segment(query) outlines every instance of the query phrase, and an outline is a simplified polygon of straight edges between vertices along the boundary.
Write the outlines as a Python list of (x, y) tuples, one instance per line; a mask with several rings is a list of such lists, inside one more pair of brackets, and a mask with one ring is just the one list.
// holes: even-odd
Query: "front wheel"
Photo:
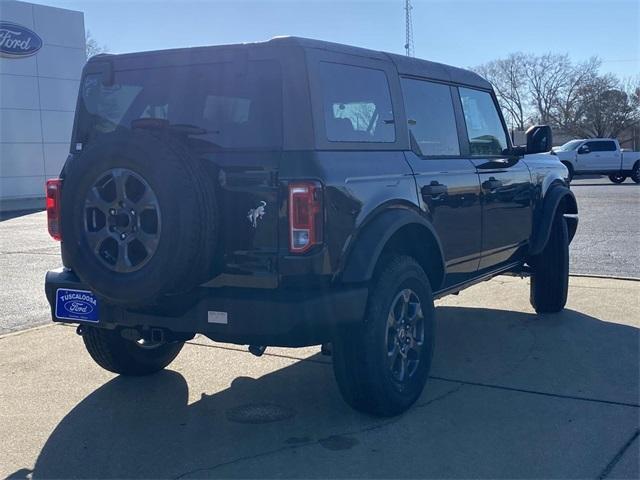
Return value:
[(617, 174), (613, 174), (615, 175), (609, 175), (609, 177), (608, 177), (610, 181), (616, 184), (620, 184), (624, 182), (627, 178), (628, 177), (623, 175)]
[(631, 178), (636, 184), (640, 183), (640, 161), (637, 161), (632, 170), (631, 177)]
[(184, 342), (175, 342), (155, 344), (134, 341), (123, 338), (118, 331), (92, 327), (87, 327), (82, 337), (86, 348), (93, 360), (101, 367), (114, 373), (131, 376), (141, 376), (151, 374), (163, 369), (173, 361), (183, 347)]
[(346, 402), (355, 409), (370, 414), (382, 416), (391, 416), (399, 414), (408, 409), (421, 395), (428, 376), (433, 350), (434, 328), (434, 313), (433, 298), (429, 280), (421, 267), (413, 258), (405, 256), (394, 256), (384, 261), (374, 277), (366, 313), (363, 324), (341, 332), (333, 341), (333, 363), (335, 376), (340, 390)]
[(568, 228), (562, 213), (556, 213), (548, 241), (541, 253), (531, 258), (529, 263), (532, 268), (532, 274), (530, 280), (530, 303), (537, 313), (555, 313), (561, 311), (566, 305), (568, 290), (569, 254), (568, 245)]
[(568, 182), (571, 182), (573, 180), (575, 173), (574, 169), (571, 163), (566, 162), (562, 162), (565, 166), (567, 168), (568, 172), (567, 178)]

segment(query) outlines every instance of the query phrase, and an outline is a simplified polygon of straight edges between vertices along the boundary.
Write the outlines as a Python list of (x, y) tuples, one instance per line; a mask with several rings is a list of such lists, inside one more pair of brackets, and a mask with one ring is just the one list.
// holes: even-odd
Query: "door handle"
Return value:
[(428, 199), (425, 197), (431, 197), (441, 195), (447, 193), (447, 186), (439, 183), (438, 181), (431, 181), (430, 185), (426, 185), (421, 188), (421, 193), (424, 200)]
[(482, 183), (482, 187), (486, 190), (494, 190), (503, 186), (503, 182), (494, 178), (495, 177), (492, 177)]

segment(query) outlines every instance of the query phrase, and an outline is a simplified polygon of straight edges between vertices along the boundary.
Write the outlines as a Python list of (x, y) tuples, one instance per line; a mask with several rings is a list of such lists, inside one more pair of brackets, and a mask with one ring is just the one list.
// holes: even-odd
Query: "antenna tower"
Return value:
[(411, 0), (405, 0), (405, 7), (404, 7), (406, 15), (406, 40), (405, 47), (406, 55), (410, 57), (414, 57), (414, 44), (413, 35), (412, 14), (411, 12), (413, 8), (411, 4)]

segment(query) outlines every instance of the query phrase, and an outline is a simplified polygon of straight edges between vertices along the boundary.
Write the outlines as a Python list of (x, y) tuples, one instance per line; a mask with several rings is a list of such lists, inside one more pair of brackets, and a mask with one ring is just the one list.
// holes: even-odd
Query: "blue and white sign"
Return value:
[(56, 300), (55, 317), (59, 319), (73, 320), (74, 321), (79, 320), (93, 322), (98, 322), (98, 300), (92, 292), (81, 290), (59, 288), (56, 292)]
[(0, 57), (16, 58), (27, 57), (33, 55), (41, 49), (43, 43), (41, 38), (33, 31), (21, 25), (10, 22), (2, 21), (0, 24)]

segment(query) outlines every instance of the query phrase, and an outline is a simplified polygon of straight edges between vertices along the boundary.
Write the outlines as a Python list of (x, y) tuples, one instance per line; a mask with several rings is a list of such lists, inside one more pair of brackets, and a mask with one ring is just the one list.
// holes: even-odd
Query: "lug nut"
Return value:
[(126, 237), (126, 234), (124, 233), (123, 232), (120, 236), (120, 237), (123, 241)]
[(136, 214), (135, 210), (131, 209), (130, 212), (131, 215), (135, 216)]
[(112, 208), (112, 209), (109, 210), (109, 214), (112, 216), (115, 216), (116, 214), (116, 210)]

